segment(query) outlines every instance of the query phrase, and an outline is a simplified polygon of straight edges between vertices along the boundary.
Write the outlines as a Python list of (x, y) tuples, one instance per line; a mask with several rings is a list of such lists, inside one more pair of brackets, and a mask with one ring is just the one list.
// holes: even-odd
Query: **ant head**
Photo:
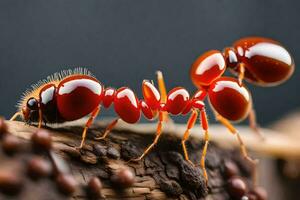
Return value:
[(198, 88), (205, 86), (209, 86), (213, 81), (220, 77), (224, 72), (226, 68), (226, 63), (224, 58), (221, 52), (216, 50), (212, 50), (205, 53), (196, 59), (196, 60), (192, 65), (190, 72), (190, 76), (194, 85)]
[(26, 104), (27, 105), (23, 106), (22, 111), (23, 117), (25, 121), (36, 121), (38, 115), (39, 105), (38, 100), (36, 98), (32, 97), (28, 99)]

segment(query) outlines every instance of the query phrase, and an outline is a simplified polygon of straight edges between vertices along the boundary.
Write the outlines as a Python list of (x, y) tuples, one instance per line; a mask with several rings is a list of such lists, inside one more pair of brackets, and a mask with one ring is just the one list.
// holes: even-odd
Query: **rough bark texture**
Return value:
[[(141, 134), (129, 131), (113, 131), (107, 139), (103, 141), (95, 141), (92, 139), (103, 131), (103, 127), (94, 126), (89, 130), (88, 139), (85, 146), (80, 152), (73, 147), (79, 146), (82, 129), (81, 125), (64, 126), (63, 128), (50, 129), (54, 143), (53, 151), (60, 157), (67, 162), (72, 173), (79, 184), (73, 197), (62, 195), (58, 192), (55, 182), (51, 179), (44, 179), (36, 181), (29, 179), (26, 173), (25, 166), (26, 160), (34, 155), (31, 149), (29, 139), (37, 129), (32, 126), (27, 126), (20, 122), (6, 122), (9, 126), (9, 132), (22, 138), (21, 151), (13, 155), (8, 156), (1, 151), (0, 157), (1, 169), (14, 169), (15, 172), (25, 179), (25, 183), (22, 190), (19, 195), (8, 197), (0, 192), (0, 199), (86, 199), (87, 197), (84, 189), (91, 177), (98, 176), (101, 180), (103, 185), (102, 194), (107, 199), (131, 199), (135, 200), (142, 199), (210, 199), (221, 200), (230, 199), (228, 192), (226, 190), (226, 178), (224, 175), (224, 161), (232, 161), (237, 164), (241, 175), (248, 183), (250, 179), (250, 170), (247, 164), (241, 157), (238, 150), (229, 150), (223, 149), (213, 143), (209, 144), (206, 161), (206, 165), (208, 170), (209, 183), (207, 188), (200, 168), (192, 166), (183, 159), (180, 138), (170, 134), (164, 134), (155, 147), (142, 161), (135, 163), (125, 162), (132, 158), (135, 158), (141, 154), (146, 146), (152, 142), (154, 134)], [(126, 189), (122, 189), (113, 185), (111, 181), (111, 176), (114, 172), (123, 167), (128, 167), (135, 173), (135, 183), (130, 187)], [(201, 141), (190, 138), (187, 144), (191, 160), (195, 163), (199, 163), (203, 145)]]

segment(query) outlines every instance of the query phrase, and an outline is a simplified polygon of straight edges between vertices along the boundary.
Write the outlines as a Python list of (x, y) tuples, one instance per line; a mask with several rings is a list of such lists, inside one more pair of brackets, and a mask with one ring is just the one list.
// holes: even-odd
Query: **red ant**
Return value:
[[(19, 110), (10, 120), (14, 120), (20, 114), (26, 122), (38, 122), (38, 127), (42, 127), (42, 122), (49, 123), (57, 123), (76, 120), (90, 114), (89, 118), (86, 123), (82, 135), (82, 140), (79, 148), (83, 147), (87, 131), (99, 112), (102, 104), (107, 109), (113, 102), (115, 111), (119, 117), (111, 122), (107, 127), (102, 137), (95, 139), (104, 139), (117, 123), (119, 118), (128, 123), (137, 123), (142, 112), (147, 119), (153, 119), (158, 115), (158, 121), (155, 139), (135, 161), (141, 160), (153, 147), (157, 143), (162, 131), (163, 122), (167, 120), (168, 114), (177, 115), (184, 115), (191, 112), (183, 138), (182, 143), (185, 159), (190, 162), (185, 143), (188, 138), (190, 130), (194, 125), (199, 114), (202, 128), (205, 134), (205, 142), (200, 163), (206, 182), (208, 179), (205, 167), (205, 160), (209, 139), (208, 124), (205, 109), (204, 99), (208, 96), (210, 102), (218, 120), (237, 136), (243, 156), (251, 162), (255, 163), (248, 155), (244, 144), (239, 134), (229, 121), (239, 121), (251, 114), (252, 102), (250, 93), (242, 83), (243, 78), (260, 85), (265, 86), (278, 84), (289, 77), (293, 72), (294, 64), (290, 54), (280, 44), (269, 39), (261, 38), (245, 38), (236, 42), (233, 48), (226, 48), (223, 54), (217, 50), (210, 51), (199, 57), (192, 66), (190, 73), (191, 78), (198, 90), (191, 98), (187, 90), (181, 87), (174, 88), (167, 94), (163, 77), (161, 72), (157, 72), (159, 91), (149, 80), (144, 80), (142, 84), (143, 100), (139, 100), (131, 89), (124, 87), (117, 90), (110, 88), (106, 88), (86, 70), (79, 68), (74, 70), (64, 71), (61, 74), (57, 73), (40, 82), (31, 89), (25, 93), (19, 104)], [(239, 80), (228, 77), (221, 77), (225, 71), (227, 66), (235, 72), (239, 72)], [(255, 128), (255, 118), (251, 117), (252, 123)]]

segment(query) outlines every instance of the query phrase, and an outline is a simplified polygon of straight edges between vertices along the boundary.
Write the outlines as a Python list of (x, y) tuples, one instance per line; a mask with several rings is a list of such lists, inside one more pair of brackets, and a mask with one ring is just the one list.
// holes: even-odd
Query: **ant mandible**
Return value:
[[(193, 164), (189, 159), (185, 143), (189, 136), (190, 129), (193, 128), (199, 114), (202, 128), (205, 134), (205, 142), (200, 163), (206, 182), (208, 179), (205, 167), (205, 160), (209, 139), (208, 124), (205, 109), (204, 98), (208, 97), (218, 120), (237, 136), (243, 156), (250, 161), (255, 163), (248, 155), (244, 144), (239, 134), (229, 121), (239, 121), (248, 116), (252, 107), (252, 102), (250, 93), (242, 83), (244, 77), (249, 80), (260, 85), (275, 85), (287, 79), (292, 73), (294, 66), (291, 56), (281, 45), (268, 39), (260, 38), (247, 38), (239, 41), (231, 48), (226, 48), (223, 54), (216, 50), (208, 52), (198, 58), (192, 66), (190, 75), (193, 82), (199, 89), (191, 98), (187, 90), (181, 87), (175, 87), (167, 94), (162, 73), (157, 72), (159, 91), (149, 80), (144, 80), (142, 84), (143, 99), (139, 100), (131, 89), (123, 87), (116, 90), (110, 87), (106, 88), (85, 69), (80, 68), (57, 73), (34, 85), (32, 89), (25, 92), (18, 106), (19, 110), (10, 120), (14, 120), (19, 114), (27, 123), (37, 122), (40, 129), (43, 123), (59, 123), (79, 119), (90, 114), (83, 131), (81, 143), (79, 148), (83, 147), (87, 131), (100, 111), (101, 104), (106, 108), (114, 104), (114, 108), (119, 117), (110, 123), (102, 136), (94, 139), (104, 139), (118, 122), (119, 118), (128, 123), (138, 123), (141, 111), (148, 120), (153, 119), (158, 116), (158, 121), (155, 139), (135, 161), (141, 160), (153, 147), (157, 143), (162, 131), (163, 122), (167, 120), (168, 114), (177, 115), (184, 115), (191, 112), (182, 141), (183, 152), (186, 160)], [(221, 77), (227, 66), (239, 73), (239, 80), (228, 77)], [(277, 78), (270, 78), (268, 73), (275, 74)], [(261, 47), (262, 43), (266, 46)], [(282, 71), (286, 72), (284, 76)]]

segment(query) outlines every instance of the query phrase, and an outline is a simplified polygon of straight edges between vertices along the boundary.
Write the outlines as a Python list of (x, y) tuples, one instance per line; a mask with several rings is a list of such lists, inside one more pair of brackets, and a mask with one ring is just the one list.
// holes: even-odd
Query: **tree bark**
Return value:
[[(47, 128), (51, 135), (54, 142), (53, 150), (56, 155), (66, 162), (69, 169), (79, 184), (75, 192), (72, 197), (65, 196), (57, 192), (57, 188), (51, 179), (45, 179), (37, 181), (33, 181), (26, 176), (24, 164), (26, 160), (36, 154), (31, 150), (30, 143), (30, 139), (32, 134), (37, 131), (37, 127), (25, 125), (21, 122), (13, 121), (15, 122), (5, 121), (9, 128), (9, 132), (22, 140), (22, 150), (13, 156), (6, 156), (3, 152), (0, 154), (1, 170), (9, 168), (16, 168), (15, 172), (24, 178), (26, 183), (21, 192), (16, 196), (5, 196), (5, 194), (0, 194), (0, 199), (88, 199), (85, 189), (88, 182), (92, 177), (96, 176), (101, 179), (103, 186), (101, 193), (105, 199), (130, 199), (134, 200), (145, 199), (214, 199), (221, 200), (230, 199), (226, 186), (227, 179), (225, 175), (225, 168), (224, 163), (229, 161), (235, 163), (239, 170), (239, 175), (243, 177), (250, 186), (251, 181), (250, 178), (251, 170), (248, 164), (240, 155), (239, 150), (224, 148), (214, 142), (210, 142), (206, 159), (206, 164), (209, 179), (208, 186), (206, 186), (200, 167), (194, 167), (183, 159), (182, 154), (181, 139), (177, 133), (178, 130), (176, 125), (166, 130), (153, 150), (141, 161), (136, 163), (127, 161), (132, 158), (136, 158), (142, 154), (144, 149), (153, 141), (155, 126), (138, 125), (138, 129), (132, 128), (122, 125), (113, 130), (107, 139), (102, 141), (94, 141), (94, 137), (102, 134), (104, 127), (102, 123), (95, 123), (88, 132), (88, 138), (83, 149), (79, 151), (74, 148), (79, 146), (81, 138), (82, 128), (82, 121), (50, 128)], [(130, 168), (135, 175), (135, 183), (130, 187), (125, 189), (121, 189), (113, 184), (111, 178), (114, 173), (121, 168)], [(195, 164), (199, 163), (203, 146), (203, 141), (191, 137), (187, 143), (190, 158)], [(217, 131), (212, 134), (218, 134)]]

